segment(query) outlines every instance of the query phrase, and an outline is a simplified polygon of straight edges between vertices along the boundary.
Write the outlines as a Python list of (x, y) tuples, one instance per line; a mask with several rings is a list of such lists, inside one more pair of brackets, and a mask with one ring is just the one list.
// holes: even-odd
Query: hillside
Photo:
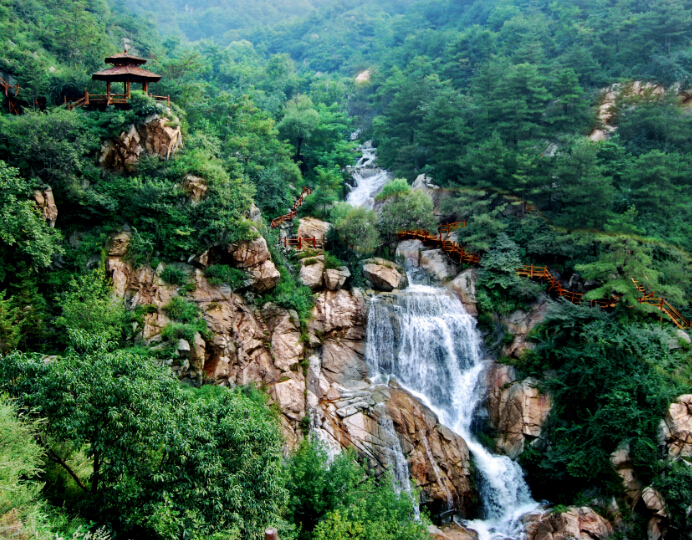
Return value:
[(348, 1), (7, 0), (0, 9), (0, 388), (0, 538), (112, 538), (259, 539), (273, 526), (282, 540), (520, 539), (605, 538), (685, 540), (692, 537), (692, 224), (692, 3), (683, 0), (539, 1), (502, 0)]

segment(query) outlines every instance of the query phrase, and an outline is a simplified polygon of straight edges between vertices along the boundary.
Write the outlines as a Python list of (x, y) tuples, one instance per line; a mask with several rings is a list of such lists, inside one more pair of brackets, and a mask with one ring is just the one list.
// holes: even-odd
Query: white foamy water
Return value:
[(351, 206), (373, 208), (375, 196), (381, 191), (383, 187), (393, 176), (387, 171), (380, 169), (377, 165), (377, 151), (372, 146), (371, 142), (369, 141), (360, 148), (363, 156), (351, 170), (353, 181), (353, 187), (346, 200)]
[(485, 365), (481, 353), (481, 341), (473, 317), (467, 314), (459, 300), (445, 289), (418, 285), (413, 285), (400, 294), (376, 297), (372, 301), (368, 317), (366, 357), (371, 375), (376, 378), (395, 377), (398, 383), (419, 398), (437, 414), (441, 423), (452, 429), (466, 441), (480, 475), (479, 493), (482, 501), (483, 518), (470, 521), (465, 525), (479, 532), (479, 540), (517, 539), (523, 536), (522, 516), (537, 509), (539, 505), (532, 498), (519, 465), (507, 457), (492, 454), (480, 444), (471, 431), (471, 427), (474, 411), (483, 397), (482, 375)]

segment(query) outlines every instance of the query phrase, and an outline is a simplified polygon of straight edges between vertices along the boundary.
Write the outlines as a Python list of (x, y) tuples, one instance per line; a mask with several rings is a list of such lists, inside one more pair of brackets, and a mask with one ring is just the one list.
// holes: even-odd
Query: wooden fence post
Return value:
[(278, 531), (274, 528), (267, 528), (265, 531), (265, 540), (278, 540)]

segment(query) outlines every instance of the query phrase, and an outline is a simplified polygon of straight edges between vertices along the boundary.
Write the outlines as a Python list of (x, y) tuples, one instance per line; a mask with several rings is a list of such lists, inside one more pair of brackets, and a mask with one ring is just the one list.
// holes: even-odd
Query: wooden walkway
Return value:
[[(450, 258), (456, 262), (478, 265), (482, 257), (478, 254), (470, 253), (457, 243), (448, 239), (451, 230), (467, 226), (465, 221), (439, 227), (437, 236), (425, 230), (414, 230), (400, 231), (397, 235), (399, 239), (420, 239), (424, 244), (437, 246), (447, 253)], [(516, 270), (517, 275), (546, 282), (548, 286), (548, 291), (573, 303), (579, 305), (587, 303), (592, 307), (599, 307), (603, 309), (611, 309), (617, 306), (623, 297), (614, 295), (607, 299), (593, 300), (584, 300), (584, 294), (570, 291), (564, 288), (562, 284), (549, 270), (546, 266), (524, 265)], [(632, 282), (642, 296), (638, 299), (641, 304), (647, 304), (655, 307), (669, 318), (680, 329), (692, 329), (692, 321), (688, 320), (662, 297), (656, 297), (654, 292), (647, 293), (645, 289), (639, 282), (632, 278)]]
[(279, 226), (284, 222), (293, 220), (296, 217), (298, 209), (303, 205), (304, 199), (312, 193), (312, 189), (303, 186), (301, 194), (296, 201), (291, 211), (287, 214), (279, 217), (275, 219), (271, 222), (271, 228), (275, 228)]

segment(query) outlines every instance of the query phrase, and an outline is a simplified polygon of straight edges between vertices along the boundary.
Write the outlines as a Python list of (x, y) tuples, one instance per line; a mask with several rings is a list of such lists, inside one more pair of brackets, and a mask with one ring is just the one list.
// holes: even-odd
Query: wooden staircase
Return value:
[(275, 228), (279, 226), (284, 222), (293, 220), (296, 217), (298, 209), (303, 205), (304, 199), (312, 193), (312, 189), (303, 186), (301, 194), (294, 204), (292, 210), (287, 214), (279, 217), (275, 219), (271, 222), (271, 228)]
[[(425, 230), (412, 230), (400, 231), (397, 235), (399, 239), (420, 239), (424, 244), (437, 246), (447, 253), (450, 258), (460, 263), (479, 264), (481, 260), (481, 255), (469, 252), (457, 243), (448, 239), (451, 230), (466, 226), (466, 222), (458, 222), (439, 227), (437, 236)], [(614, 295), (606, 299), (584, 301), (584, 294), (571, 291), (564, 288), (562, 284), (550, 271), (547, 266), (524, 265), (516, 270), (518, 276), (544, 281), (548, 286), (548, 291), (573, 303), (580, 305), (586, 302), (592, 307), (598, 307), (602, 309), (613, 309), (622, 300), (621, 296)], [(632, 282), (641, 295), (638, 302), (653, 306), (663, 313), (680, 329), (692, 329), (692, 322), (685, 317), (662, 297), (656, 297), (654, 292), (647, 293), (645, 289), (639, 282), (632, 278)]]

